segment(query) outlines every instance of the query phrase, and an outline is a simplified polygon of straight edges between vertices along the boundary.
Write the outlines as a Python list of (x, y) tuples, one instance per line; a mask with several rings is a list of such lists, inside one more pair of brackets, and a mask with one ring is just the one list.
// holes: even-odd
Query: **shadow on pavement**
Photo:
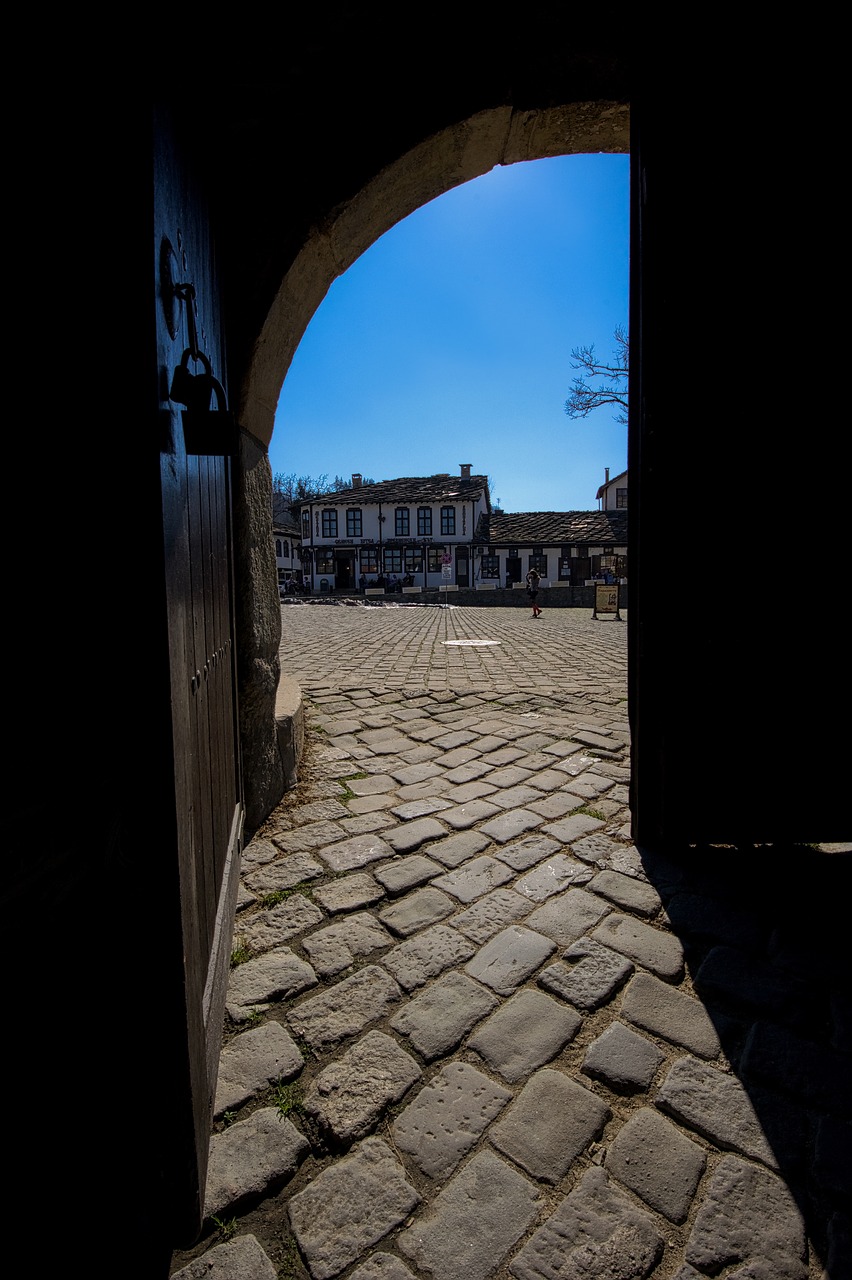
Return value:
[[(645, 872), (661, 896), (672, 927), (684, 947), (687, 972), (716, 1029), (727, 1060), (746, 1092), (731, 1086), (731, 1078), (691, 1058), (661, 1104), (673, 1116), (684, 1119), (716, 1145), (776, 1168), (793, 1196), (830, 1280), (844, 1280), (852, 1274), (852, 1233), (848, 1206), (852, 1203), (852, 1000), (850, 996), (849, 918), (852, 856), (822, 853), (809, 847), (692, 848), (667, 854), (641, 849)], [(722, 1244), (717, 1263), (737, 1262), (735, 1245), (726, 1259)]]

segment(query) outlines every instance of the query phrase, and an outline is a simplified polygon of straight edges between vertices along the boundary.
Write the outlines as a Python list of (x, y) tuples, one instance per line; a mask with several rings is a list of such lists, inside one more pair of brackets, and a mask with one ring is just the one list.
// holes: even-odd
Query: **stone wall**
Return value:
[[(431, 588), (414, 593), (388, 593), (364, 597), (361, 593), (339, 591), (311, 597), (315, 599), (353, 599), (380, 606), (385, 603), (448, 604), (459, 606), (529, 608), (527, 592), (522, 588), (482, 590), (460, 588), (449, 592)], [(540, 589), (539, 602), (543, 608), (580, 608), (594, 611), (594, 586), (573, 586), (567, 584)], [(628, 586), (622, 584), (619, 589), (619, 609), (626, 609), (628, 602)]]

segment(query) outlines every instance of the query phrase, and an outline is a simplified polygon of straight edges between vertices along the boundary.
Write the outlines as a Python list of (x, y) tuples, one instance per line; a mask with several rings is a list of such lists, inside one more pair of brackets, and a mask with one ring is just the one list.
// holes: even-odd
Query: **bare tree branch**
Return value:
[[(575, 378), (571, 386), (569, 397), (565, 403), (565, 412), (572, 419), (585, 418), (595, 409), (609, 405), (617, 406), (620, 411), (614, 420), (627, 424), (629, 353), (629, 336), (623, 326), (617, 326), (614, 332), (616, 345), (613, 354), (615, 361), (611, 363), (597, 359), (594, 344), (575, 348), (571, 353), (572, 368), (581, 372), (582, 376)], [(603, 384), (591, 385), (592, 379), (604, 379)]]

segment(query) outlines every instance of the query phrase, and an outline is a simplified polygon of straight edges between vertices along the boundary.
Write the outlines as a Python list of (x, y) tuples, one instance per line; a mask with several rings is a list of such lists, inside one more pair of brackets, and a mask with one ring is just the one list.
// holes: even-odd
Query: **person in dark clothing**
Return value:
[(528, 593), (532, 607), (532, 617), (536, 618), (540, 616), (542, 611), (537, 602), (537, 598), (540, 584), (540, 576), (534, 568), (528, 572), (526, 579)]

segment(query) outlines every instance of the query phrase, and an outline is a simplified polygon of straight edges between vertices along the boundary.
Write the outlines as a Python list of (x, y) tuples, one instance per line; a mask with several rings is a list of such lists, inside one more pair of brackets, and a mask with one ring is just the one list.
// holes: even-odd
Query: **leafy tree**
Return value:
[(608, 405), (616, 406), (618, 410), (615, 421), (627, 424), (628, 395), (629, 335), (623, 326), (617, 326), (614, 332), (615, 344), (612, 362), (603, 362), (596, 357), (594, 344), (575, 348), (571, 353), (571, 365), (582, 374), (574, 379), (568, 399), (565, 403), (565, 411), (571, 419), (585, 418), (595, 409)]

